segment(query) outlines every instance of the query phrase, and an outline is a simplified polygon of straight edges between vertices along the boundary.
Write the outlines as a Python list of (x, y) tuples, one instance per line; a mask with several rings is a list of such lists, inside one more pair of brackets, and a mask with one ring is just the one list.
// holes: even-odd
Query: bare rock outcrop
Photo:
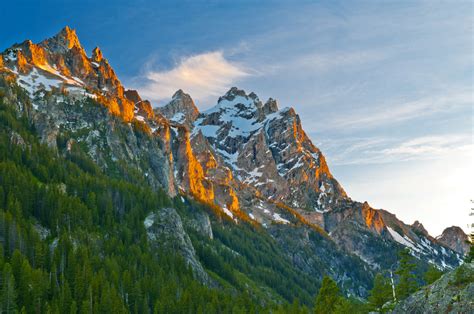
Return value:
[(456, 226), (446, 228), (441, 235), (436, 238), (438, 242), (447, 247), (465, 256), (469, 251), (470, 247), (470, 239), (468, 235), (464, 233), (464, 232), (461, 228)]

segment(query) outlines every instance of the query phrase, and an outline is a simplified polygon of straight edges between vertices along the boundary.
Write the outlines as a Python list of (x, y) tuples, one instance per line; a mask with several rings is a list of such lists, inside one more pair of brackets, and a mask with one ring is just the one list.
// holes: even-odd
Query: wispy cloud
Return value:
[(381, 106), (369, 107), (365, 110), (335, 118), (328, 126), (332, 128), (345, 128), (362, 129), (371, 128), (383, 125), (398, 123), (404, 121), (426, 116), (437, 113), (448, 111), (457, 108), (472, 105), (473, 97), (472, 91), (461, 90), (441, 95), (425, 97), (417, 100), (391, 104), (385, 104)]
[(310, 69), (314, 71), (328, 71), (337, 68), (365, 64), (369, 64), (380, 61), (387, 58), (388, 54), (385, 52), (373, 50), (361, 50), (357, 51), (347, 52), (334, 51), (330, 53), (312, 53), (301, 56), (290, 62), (289, 66), (292, 67)]
[(321, 143), (321, 147), (325, 149), (330, 157), (331, 165), (349, 165), (378, 164), (399, 162), (417, 160), (432, 160), (442, 158), (451, 154), (462, 155), (472, 155), (474, 151), (474, 147), (471, 141), (471, 136), (466, 134), (450, 134), (448, 135), (424, 136), (411, 139), (399, 140), (392, 138), (374, 137), (376, 138), (347, 138), (339, 140), (333, 140), (327, 143)]
[(188, 93), (198, 102), (206, 101), (213, 97), (220, 96), (238, 80), (249, 75), (251, 72), (241, 65), (230, 61), (225, 58), (222, 51), (215, 51), (182, 58), (173, 69), (162, 71), (147, 71), (137, 88), (142, 95), (156, 104), (159, 104), (171, 97), (176, 90), (181, 89)]
[(460, 135), (447, 135), (445, 136), (431, 136), (415, 138), (401, 143), (394, 147), (385, 149), (380, 152), (382, 155), (399, 159), (409, 159), (422, 157), (427, 158), (443, 155), (454, 150), (464, 150), (472, 145), (468, 144), (469, 137)]

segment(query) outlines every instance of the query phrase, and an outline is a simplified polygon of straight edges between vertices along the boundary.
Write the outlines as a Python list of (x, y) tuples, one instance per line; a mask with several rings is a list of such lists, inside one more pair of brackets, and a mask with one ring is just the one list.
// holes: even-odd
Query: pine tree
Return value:
[(369, 296), (368, 300), (370, 305), (373, 309), (381, 309), (384, 304), (393, 299), (392, 289), (388, 278), (385, 277), (381, 274), (377, 274), (374, 279), (374, 284)]
[[(474, 261), (474, 222), (470, 224), (471, 231), (469, 235), (470, 245), (470, 249), (468, 253), (465, 258), (466, 263), (470, 263)], [(471, 207), (471, 211), (469, 215), (470, 217), (474, 217), (474, 207)], [(474, 204), (474, 200), (471, 200), (471, 203)]]
[[(470, 250), (467, 255), (465, 259), (466, 262), (469, 263), (473, 262), (474, 260), (474, 243), (472, 242), (473, 240), (471, 240), (470, 248)], [(471, 235), (471, 239), (473, 239), (474, 237), (474, 236)]]
[(432, 265), (430, 265), (428, 269), (425, 273), (424, 276), (424, 280), (426, 284), (431, 284), (442, 276), (443, 272), (439, 270), (439, 269)]
[(9, 263), (6, 263), (3, 269), (1, 297), (0, 299), (1, 303), (1, 313), (14, 313), (17, 307), (16, 305), (17, 293), (15, 287), (15, 280), (13, 274), (12, 269)]
[(397, 274), (399, 279), (396, 287), (396, 291), (397, 299), (402, 300), (404, 299), (412, 293), (417, 290), (418, 286), (414, 272), (416, 266), (413, 262), (413, 258), (410, 254), (410, 252), (407, 248), (399, 252), (400, 261), (399, 262), (399, 266), (395, 274)]
[(336, 282), (329, 277), (325, 276), (322, 281), (321, 287), (315, 301), (315, 305), (314, 312), (316, 314), (324, 314), (333, 313), (341, 297), (341, 294)]

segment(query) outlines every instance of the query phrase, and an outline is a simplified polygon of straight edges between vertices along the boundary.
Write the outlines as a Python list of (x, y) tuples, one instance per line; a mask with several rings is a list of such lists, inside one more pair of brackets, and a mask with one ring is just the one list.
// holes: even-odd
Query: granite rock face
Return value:
[[(37, 131), (42, 141), (64, 155), (77, 148), (84, 151), (101, 167), (111, 172), (117, 171), (126, 176), (132, 172), (144, 178), (151, 187), (164, 190), (171, 196), (183, 195), (209, 205), (222, 217), (237, 224), (245, 222), (261, 227), (273, 236), (293, 261), (294, 266), (317, 277), (322, 274), (311, 273), (312, 265), (324, 265), (331, 269), (331, 259), (337, 259), (330, 273), (340, 282), (346, 282), (353, 294), (365, 294), (370, 281), (368, 277), (359, 292), (355, 278), (362, 278), (353, 272), (343, 270), (351, 261), (356, 264), (361, 262), (368, 272), (390, 267), (400, 249), (408, 247), (413, 255), (426, 263), (433, 263), (444, 269), (456, 267), (461, 263), (462, 245), (451, 230), (443, 238), (433, 239), (419, 222), (409, 226), (389, 212), (372, 208), (369, 204), (352, 200), (331, 173), (322, 152), (313, 144), (303, 129), (300, 118), (293, 108), (279, 109), (277, 101), (271, 98), (263, 103), (255, 93), (249, 93), (234, 87), (221, 97), (215, 106), (200, 113), (189, 94), (178, 90), (167, 105), (153, 109), (151, 102), (141, 98), (138, 91), (124, 89), (99, 47), (95, 48), (89, 58), (80, 44), (75, 31), (66, 27), (56, 35), (37, 44), (27, 41), (7, 49), (0, 55), (0, 89), (5, 100), (17, 106), (19, 115), (26, 115)], [(208, 217), (199, 215), (187, 223), (195, 230), (212, 240), (213, 236)], [(187, 247), (182, 253), (191, 258), (191, 251), (184, 236), (173, 240)], [(321, 236), (316, 242), (305, 238), (309, 228)], [(180, 225), (174, 217), (169, 223)], [(324, 254), (324, 258), (315, 255)]]
[(468, 263), (459, 267), (459, 268), (444, 275), (438, 280), (432, 284), (419, 290), (397, 305), (392, 313), (411, 313), (415, 314), (422, 313), (472, 313), (474, 309), (474, 263)]
[(181, 218), (174, 208), (166, 208), (156, 211), (147, 216), (144, 222), (148, 238), (152, 246), (169, 249), (183, 257), (188, 265), (192, 268), (195, 275), (201, 282), (208, 284), (212, 281), (211, 280), (198, 260), (195, 250), (188, 235), (183, 226)]
[(470, 246), (470, 240), (468, 235), (464, 233), (464, 232), (461, 228), (456, 226), (451, 227), (447, 228), (443, 231), (441, 235), (437, 237), (437, 241), (447, 247), (460, 254), (465, 255), (469, 252)]
[(291, 107), (279, 110), (275, 101), (270, 99), (264, 105), (254, 93), (247, 94), (242, 90), (233, 87), (227, 94), (220, 98), (218, 104), (205, 112), (196, 120), (193, 134), (202, 133), (208, 140), (215, 151), (219, 153), (239, 181), (257, 188), (262, 196), (276, 202), (281, 202), (296, 208), (308, 209), (321, 212), (329, 210), (338, 200), (346, 197), (344, 190), (332, 176), (321, 152), (315, 147), (302, 129), (300, 118)]
[(164, 116), (171, 121), (184, 125), (191, 129), (194, 122), (199, 115), (199, 111), (191, 97), (191, 96), (185, 93), (180, 89), (173, 96), (171, 101), (166, 105), (162, 107), (157, 107), (155, 111), (160, 113)]
[(103, 56), (99, 48), (95, 48), (90, 59), (80, 43), (75, 31), (66, 26), (56, 35), (37, 44), (32, 43), (29, 39), (4, 51), (2, 60), (5, 67), (17, 75), (19, 84), (26, 89), (32, 97), (41, 87), (47, 90), (54, 88), (65, 90), (73, 94), (88, 94), (97, 99), (108, 108), (111, 113), (122, 118), (127, 122), (133, 120), (134, 103), (125, 97), (123, 87), (109, 63)]

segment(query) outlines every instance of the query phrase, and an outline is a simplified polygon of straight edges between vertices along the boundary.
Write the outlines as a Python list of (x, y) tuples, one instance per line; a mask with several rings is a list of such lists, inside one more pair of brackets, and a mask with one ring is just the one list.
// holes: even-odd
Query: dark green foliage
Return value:
[(14, 313), (17, 308), (17, 293), (16, 288), (15, 279), (12, 272), (12, 268), (9, 263), (5, 263), (3, 267), (1, 287), (0, 305), (2, 313)]
[(218, 274), (232, 284), (245, 290), (244, 286), (240, 287), (236, 279), (237, 274), (244, 274), (260, 285), (269, 287), (278, 295), (290, 302), (297, 298), (307, 305), (312, 304), (312, 297), (318, 289), (318, 282), (294, 268), (284, 256), (285, 255), (268, 234), (243, 224), (239, 226), (216, 223), (213, 224), (214, 240), (203, 245), (204, 239), (194, 241), (198, 254), (205, 267)]
[(321, 287), (316, 298), (315, 302), (314, 313), (319, 314), (334, 313), (338, 307), (342, 309), (347, 306), (343, 304), (344, 300), (338, 287), (335, 281), (329, 277), (325, 276), (322, 281)]
[(98, 312), (175, 313), (254, 312), (261, 311), (261, 306), (244, 292), (238, 293), (233, 289), (211, 289), (197, 282), (181, 257), (177, 256), (172, 252), (150, 250), (142, 221), (150, 211), (171, 205), (171, 201), (163, 191), (155, 191), (143, 184), (138, 185), (115, 177), (110, 177), (100, 169), (83, 152), (78, 144), (66, 156), (62, 157), (38, 141), (26, 118), (18, 118), (12, 108), (0, 102), (0, 288), (0, 306), (2, 312), (11, 313), (15, 311), (67, 313)]
[(474, 282), (474, 275), (473, 273), (468, 271), (465, 267), (461, 266), (455, 270), (455, 274), (454, 281), (450, 283), (457, 286), (463, 286), (470, 283)]
[(415, 274), (416, 265), (413, 258), (410, 254), (410, 252), (407, 248), (399, 252), (399, 266), (396, 272), (394, 273), (398, 275), (398, 283), (396, 287), (396, 294), (397, 300), (402, 300), (409, 296), (412, 293), (418, 289), (418, 283)]
[[(344, 298), (339, 288), (331, 278), (325, 277), (320, 288), (319, 281), (296, 269), (271, 235), (245, 223), (237, 224), (221, 221), (220, 217), (210, 214), (215, 239), (211, 240), (192, 230), (187, 230), (200, 261), (218, 286), (212, 289), (197, 282), (183, 259), (172, 252), (150, 248), (143, 222), (148, 213), (167, 206), (174, 206), (183, 218), (195, 211), (213, 212), (205, 206), (188, 201), (171, 200), (164, 191), (152, 189), (137, 170), (117, 160), (106, 172), (97, 166), (85, 152), (81, 143), (70, 144), (68, 133), (61, 133), (57, 140), (59, 153), (40, 143), (26, 116), (18, 117), (15, 110), (0, 100), (0, 312), (107, 313), (265, 313), (308, 313), (313, 306), (314, 296), (319, 289), (315, 309), (316, 313), (367, 313), (367, 307), (362, 303)], [(400, 283), (397, 289), (411, 291), (412, 266), (408, 258), (402, 256), (398, 273)], [(87, 101), (82, 108), (92, 114), (99, 108), (91, 101)], [(310, 232), (309, 237), (315, 243), (324, 245), (320, 233)], [(357, 277), (367, 282), (372, 277), (361, 270)], [(133, 129), (143, 136), (148, 136), (138, 123)], [(342, 261), (350, 268), (352, 259)], [(21, 99), (29, 106), (27, 98)]]
[[(34, 129), (30, 127), (27, 117), (17, 117), (14, 109), (0, 102), (0, 236), (1, 306), (3, 312), (13, 311), (69, 313), (90, 312), (221, 313), (225, 312), (246, 313), (272, 311), (276, 313), (307, 313), (319, 283), (293, 267), (270, 235), (244, 223), (240, 225), (220, 221), (217, 216), (212, 216), (214, 236), (212, 241), (188, 230), (201, 262), (220, 285), (219, 289), (206, 287), (195, 280), (192, 272), (181, 258), (172, 252), (150, 250), (143, 221), (150, 212), (166, 206), (175, 206), (183, 217), (194, 210), (213, 212), (201, 205), (172, 200), (162, 191), (152, 190), (134, 171), (121, 164), (116, 167), (121, 170), (111, 174), (100, 169), (88, 156), (81, 145), (74, 144), (62, 155), (39, 143)], [(67, 135), (58, 138), (58, 146), (64, 148), (68, 145)]]
[[(474, 261), (474, 242), (470, 242), (470, 249), (468, 253), (465, 258), (465, 262), (470, 263)], [(471, 239), (474, 240), (474, 235), (471, 234)]]
[(389, 278), (387, 278), (381, 274), (377, 274), (374, 279), (374, 283), (373, 288), (370, 293), (368, 300), (371, 307), (373, 310), (381, 309), (383, 305), (389, 301), (393, 300), (393, 296), (392, 289)]
[(430, 284), (437, 280), (438, 279), (443, 275), (443, 272), (434, 266), (432, 265), (430, 265), (424, 275), (424, 280), (426, 284)]
[(339, 288), (334, 280), (327, 276), (325, 276), (322, 281), (320, 289), (316, 297), (315, 304), (313, 312), (316, 314), (346, 314), (367, 313), (368, 311), (367, 305), (357, 300), (352, 299), (348, 299), (343, 296)]

